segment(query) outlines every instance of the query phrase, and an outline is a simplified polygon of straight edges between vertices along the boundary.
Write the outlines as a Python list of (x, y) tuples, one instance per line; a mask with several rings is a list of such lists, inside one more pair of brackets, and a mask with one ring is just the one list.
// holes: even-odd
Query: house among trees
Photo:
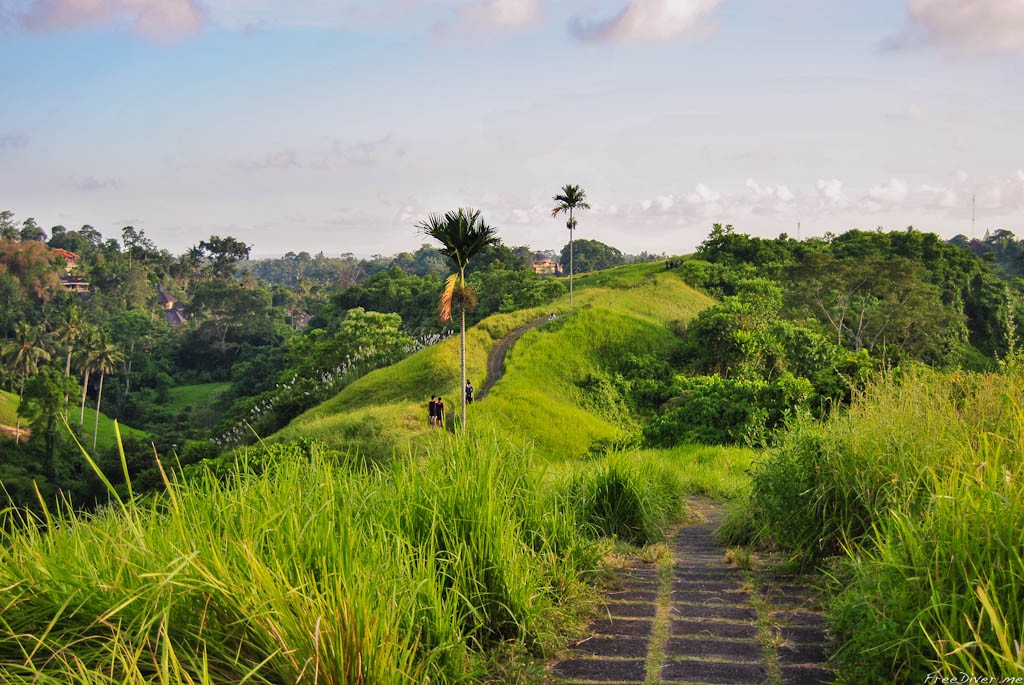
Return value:
[(164, 311), (165, 321), (171, 326), (177, 328), (185, 324), (184, 305), (171, 295), (165, 292), (161, 283), (158, 287), (157, 303)]
[(79, 255), (73, 252), (60, 248), (54, 248), (51, 252), (64, 260), (65, 264), (64, 269), (64, 273), (59, 276), (64, 291), (79, 293), (88, 293), (90, 290), (90, 282), (76, 273), (79, 265)]
[(555, 260), (550, 258), (545, 258), (540, 260), (535, 259), (532, 263), (533, 271), (539, 275), (544, 276), (557, 275), (558, 273), (557, 264)]

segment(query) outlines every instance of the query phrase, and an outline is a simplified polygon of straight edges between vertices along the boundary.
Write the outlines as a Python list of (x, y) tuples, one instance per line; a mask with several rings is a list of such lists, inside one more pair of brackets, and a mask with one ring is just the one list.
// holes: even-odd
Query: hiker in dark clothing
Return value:
[(443, 428), (445, 427), (444, 410), (444, 403), (442, 397), (438, 395), (435, 405), (435, 418), (436, 424)]
[(467, 380), (465, 388), (465, 396), (467, 404), (472, 404), (473, 402), (474, 390), (471, 381)]
[(428, 425), (432, 427), (436, 424), (436, 396), (432, 395), (428, 404)]

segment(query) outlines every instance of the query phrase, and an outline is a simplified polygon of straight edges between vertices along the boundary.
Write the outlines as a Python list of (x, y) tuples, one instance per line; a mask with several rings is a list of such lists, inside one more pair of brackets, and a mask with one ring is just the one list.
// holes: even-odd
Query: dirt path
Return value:
[[(0, 433), (7, 436), (12, 439), (16, 439), (18, 435), (17, 427), (0, 424)], [(31, 433), (30, 428), (22, 427), (20, 431), (21, 439), (26, 440), (30, 437)]]
[(514, 329), (499, 341), (490, 352), (487, 362), (487, 375), (484, 385), (476, 392), (476, 399), (483, 399), (504, 374), (505, 370), (505, 359), (512, 346), (525, 332), (546, 322), (549, 317), (542, 317)]
[(817, 608), (814, 591), (794, 580), (740, 570), (724, 561), (725, 550), (714, 542), (712, 535), (722, 513), (722, 506), (702, 498), (691, 498), (689, 507), (704, 520), (682, 527), (674, 534), (671, 564), (659, 566), (637, 562), (620, 571), (618, 589), (609, 592), (600, 616), (590, 624), (591, 636), (575, 644), (550, 668), (553, 682), (577, 685), (596, 683), (759, 683), (805, 685), (834, 682), (834, 674), (824, 666), (827, 643), (823, 616)]

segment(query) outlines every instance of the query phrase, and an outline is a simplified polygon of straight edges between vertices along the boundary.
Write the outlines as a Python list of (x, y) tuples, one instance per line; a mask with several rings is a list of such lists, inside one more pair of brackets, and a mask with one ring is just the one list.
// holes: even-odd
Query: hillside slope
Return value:
[[(9, 437), (13, 439), (14, 433), (13, 428), (17, 423), (17, 414), (19, 403), (18, 395), (10, 392), (0, 391), (0, 426), (8, 426), (11, 430), (0, 430), (0, 438)], [(117, 446), (112, 419), (101, 412), (100, 416), (97, 446), (100, 451), (112, 450)], [(95, 410), (87, 405), (84, 415), (84, 419), (81, 423), (81, 434), (85, 443), (91, 446), (91, 437), (95, 419)], [(130, 437), (144, 440), (149, 438), (150, 434), (123, 424), (119, 425), (122, 437)], [(72, 425), (78, 428), (80, 411), (76, 403), (72, 398), (69, 414)], [(26, 421), (22, 420), (21, 425), (23, 432), (23, 437), (29, 433), (29, 428)]]
[[(487, 356), (500, 339), (519, 326), (554, 312), (558, 318), (524, 334), (507, 357), (506, 374), (483, 402), (472, 405), (469, 419), (477, 425), (491, 425), (516, 443), (534, 442), (539, 455), (562, 458), (584, 455), (595, 442), (615, 441), (631, 431), (627, 417), (600, 400), (600, 378), (626, 354), (663, 353), (674, 343), (673, 323), (686, 321), (714, 301), (686, 285), (674, 272), (667, 272), (660, 263), (617, 268), (581, 279), (572, 311), (566, 297), (544, 308), (492, 316), (467, 331), (467, 375), (479, 389), (485, 381)], [(384, 458), (440, 436), (426, 426), (426, 402), (433, 393), (445, 397), (450, 417), (457, 416), (459, 403), (459, 349), (457, 336), (388, 367), (366, 375), (330, 400), (301, 415), (270, 440), (289, 441), (305, 437), (319, 439), (333, 446), (352, 446), (368, 458)]]

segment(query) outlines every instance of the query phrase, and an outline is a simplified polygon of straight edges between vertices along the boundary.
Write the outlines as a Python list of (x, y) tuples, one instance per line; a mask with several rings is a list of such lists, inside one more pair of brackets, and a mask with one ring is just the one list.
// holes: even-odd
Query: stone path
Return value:
[(609, 593), (598, 617), (590, 624), (590, 637), (576, 643), (551, 667), (552, 681), (569, 685), (624, 683), (759, 684), (808, 685), (834, 682), (834, 675), (824, 665), (827, 646), (824, 620), (811, 589), (791, 580), (741, 570), (725, 562), (725, 551), (712, 538), (723, 507), (703, 498), (692, 498), (688, 504), (701, 521), (680, 528), (673, 539), (671, 564), (658, 565), (636, 562), (619, 572), (617, 588)]
[(523, 333), (544, 323), (549, 320), (546, 316), (527, 323), (513, 330), (500, 340), (493, 348), (488, 356), (487, 365), (487, 376), (483, 385), (476, 394), (476, 398), (480, 400), (484, 398), (503, 375), (505, 371), (504, 365), (505, 359), (510, 349)]

